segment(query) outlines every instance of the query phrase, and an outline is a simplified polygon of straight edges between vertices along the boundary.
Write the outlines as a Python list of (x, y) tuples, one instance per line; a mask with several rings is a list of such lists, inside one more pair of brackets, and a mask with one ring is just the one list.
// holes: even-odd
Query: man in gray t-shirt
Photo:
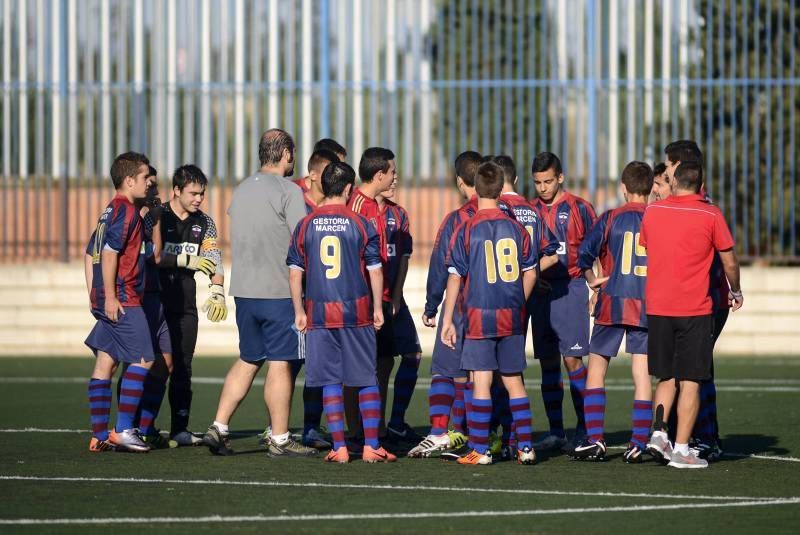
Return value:
[(225, 379), (215, 419), (204, 437), (204, 441), (213, 454), (231, 455), (228, 425), (231, 417), (249, 390), (258, 371), (265, 362), (269, 362), (264, 394), (271, 422), (272, 432), (267, 444), (268, 453), (273, 456), (286, 455), (316, 455), (316, 450), (302, 446), (291, 438), (288, 427), (293, 381), (290, 362), (299, 359), (298, 348), (299, 334), (294, 328), (294, 311), (289, 293), (288, 272), (285, 260), (294, 228), (306, 214), (302, 191), (289, 180), (294, 166), (294, 142), (289, 134), (279, 129), (270, 129), (262, 135), (259, 146), (260, 171), (240, 182), (235, 190), (228, 211), (231, 227), (232, 270), (230, 292), (235, 299), (240, 358), (232, 366)]

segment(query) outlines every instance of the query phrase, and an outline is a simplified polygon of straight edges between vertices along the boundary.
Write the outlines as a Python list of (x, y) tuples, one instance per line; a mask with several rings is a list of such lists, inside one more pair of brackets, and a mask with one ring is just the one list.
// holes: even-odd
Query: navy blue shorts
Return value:
[(397, 355), (415, 355), (422, 352), (415, 324), (407, 304), (403, 301), (401, 307), (393, 318), (394, 346)]
[(545, 294), (534, 293), (529, 301), (535, 358), (549, 358), (563, 356), (582, 357), (588, 353), (590, 325), (588, 307), (588, 291), (584, 278), (582, 278), (569, 281), (565, 280), (548, 281), (551, 285), (550, 291)]
[(164, 312), (164, 308), (158, 293), (145, 293), (143, 301), (143, 307), (149, 328), (152, 343), (154, 352), (161, 354), (172, 354), (172, 349), (170, 335)]
[(277, 361), (290, 361), (299, 359), (299, 341), (300, 335), (294, 326), (294, 310), (290, 299), (267, 299), (234, 297), (236, 309), (236, 319), (239, 335), (239, 346), (240, 358), (246, 362)]
[(155, 359), (149, 328), (143, 307), (139, 306), (124, 307), (125, 314), (119, 314), (117, 323), (113, 323), (101, 314), (96, 314), (97, 322), (85, 341), (86, 345), (93, 351), (96, 357), (98, 351), (105, 352), (118, 362), (138, 363), (143, 360), (149, 362)]
[(454, 312), (453, 321), (457, 331), (455, 350), (448, 347), (441, 342), (441, 335), (442, 325), (441, 318), (437, 325), (437, 329), (432, 357), (431, 370), (431, 375), (440, 375), (452, 378), (462, 378), (467, 377), (467, 373), (461, 368), (461, 356), (463, 340), (463, 320), (460, 314)]
[(509, 335), (511, 336), (480, 339), (464, 339), (461, 362), (462, 369), (472, 371), (483, 371), (496, 370), (504, 374), (513, 374), (523, 372), (527, 367), (525, 355), (525, 335)]
[(622, 325), (601, 325), (595, 324), (593, 328), (589, 349), (591, 353), (607, 357), (614, 357), (618, 355), (624, 335), (626, 342), (626, 352), (630, 354), (647, 354), (648, 335), (648, 331), (644, 328)]
[(376, 386), (377, 382), (376, 377), (376, 336), (374, 327), (370, 326), (333, 329), (316, 328), (308, 330), (305, 335), (307, 355), (305, 362), (305, 385), (312, 387), (319, 387), (335, 384), (356, 387)]

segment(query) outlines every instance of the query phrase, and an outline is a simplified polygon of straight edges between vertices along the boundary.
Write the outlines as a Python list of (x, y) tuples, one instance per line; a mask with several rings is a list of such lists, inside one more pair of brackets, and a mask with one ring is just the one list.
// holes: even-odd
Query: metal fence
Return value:
[(207, 205), (225, 232), (224, 209), (231, 187), (257, 167), (257, 140), (261, 130), (278, 125), (292, 132), (298, 144), (299, 175), (316, 139), (331, 135), (346, 146), (354, 163), (365, 146), (386, 145), (397, 153), (403, 201), (410, 209), (415, 239), (423, 250), (432, 241), (439, 218), (458, 201), (452, 189), (452, 160), (462, 149), (511, 154), (517, 162), (523, 191), (529, 192), (529, 165), (536, 152), (549, 149), (563, 157), (568, 187), (585, 195), (601, 210), (620, 203), (616, 179), (628, 160), (660, 161), (664, 144), (676, 138), (695, 138), (704, 150), (707, 187), (733, 227), (741, 255), (776, 261), (798, 261), (797, 131), (799, 101), (797, 95), (798, 6), (795, 0), (440, 0), (0, 0), (1, 91), (0, 184), (0, 250), (5, 261), (77, 257), (98, 213), (111, 193), (108, 172), (114, 154), (130, 149), (148, 153), (167, 185), (171, 170), (185, 162), (197, 163), (212, 179)]

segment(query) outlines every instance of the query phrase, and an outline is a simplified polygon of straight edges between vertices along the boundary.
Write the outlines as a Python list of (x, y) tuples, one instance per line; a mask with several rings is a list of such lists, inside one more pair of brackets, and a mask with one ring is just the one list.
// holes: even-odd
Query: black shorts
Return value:
[(391, 302), (384, 301), (382, 304), (382, 309), (384, 320), (382, 327), (376, 332), (377, 352), (377, 358), (391, 358), (398, 354), (395, 345), (395, 339), (394, 326)]
[(713, 314), (700, 316), (678, 317), (648, 315), (648, 365), (650, 374), (662, 380), (674, 378), (680, 380), (702, 381), (711, 378), (714, 320)]

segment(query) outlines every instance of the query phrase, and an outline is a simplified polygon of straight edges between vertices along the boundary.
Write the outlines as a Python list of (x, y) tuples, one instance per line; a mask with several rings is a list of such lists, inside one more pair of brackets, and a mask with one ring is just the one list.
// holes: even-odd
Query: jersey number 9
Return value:
[(338, 236), (327, 235), (322, 238), (320, 242), (320, 249), (319, 253), (322, 264), (326, 267), (325, 275), (327, 279), (337, 279), (341, 272), (341, 244)]
[[(634, 252), (637, 257), (646, 257), (646, 249), (639, 244), (640, 233), (635, 233), (627, 231), (623, 235), (623, 246), (621, 264), (621, 274), (626, 275), (631, 274)], [(637, 265), (633, 267), (633, 274), (637, 276), (647, 277), (647, 266)]]
[(508, 237), (498, 240), (496, 244), (489, 240), (484, 241), (484, 251), (485, 255), (487, 279), (488, 283), (493, 284), (497, 282), (498, 273), (501, 280), (509, 283), (517, 280), (519, 276), (518, 251), (516, 242)]

